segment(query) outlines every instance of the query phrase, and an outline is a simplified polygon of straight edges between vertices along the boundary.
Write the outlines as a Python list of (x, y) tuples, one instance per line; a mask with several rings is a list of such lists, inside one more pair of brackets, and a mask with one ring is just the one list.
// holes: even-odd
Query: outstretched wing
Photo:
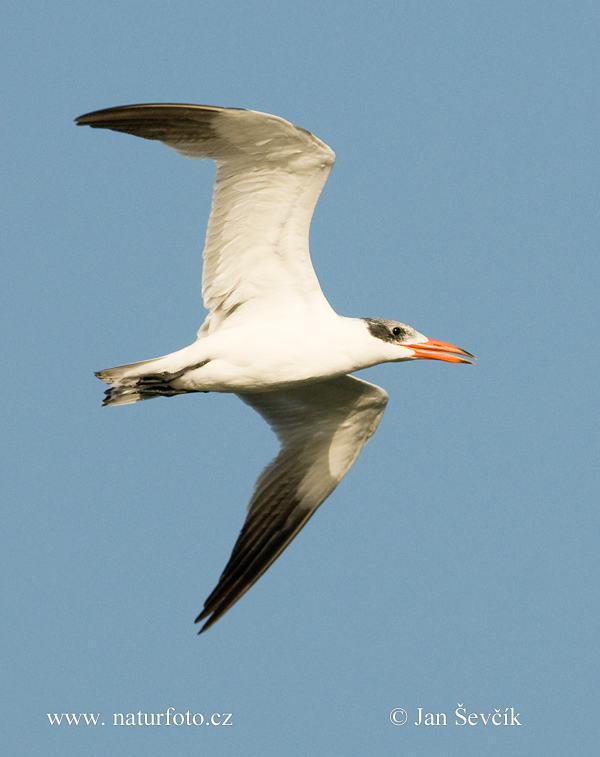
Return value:
[(310, 259), (308, 241), (310, 223), (315, 206), (335, 159), (333, 151), (315, 136), (278, 117), (256, 111), (196, 105), (147, 104), (118, 107), (94, 112), (77, 118), (77, 124), (111, 129), (162, 142), (185, 156), (212, 159), (218, 166), (204, 252), (203, 293), (205, 305), (211, 312), (202, 329), (212, 331), (229, 315), (242, 306), (280, 312), (287, 307), (330, 308), (321, 291)]
[(279, 454), (262, 473), (257, 482), (245, 522), (226, 567), (196, 622), (208, 618), (201, 632), (213, 624), (254, 584), (293, 539), (352, 466), (364, 445), (375, 431), (387, 404), (387, 393), (381, 388), (352, 376), (345, 376), (284, 391), (240, 395), (241, 399), (255, 409), (273, 428), (282, 445)]

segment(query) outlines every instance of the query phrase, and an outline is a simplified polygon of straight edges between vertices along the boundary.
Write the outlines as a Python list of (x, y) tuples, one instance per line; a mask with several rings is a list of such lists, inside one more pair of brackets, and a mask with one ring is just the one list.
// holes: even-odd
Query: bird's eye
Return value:
[(397, 326), (392, 329), (392, 333), (394, 336), (398, 336), (400, 335), (402, 330), (401, 331), (400, 327)]

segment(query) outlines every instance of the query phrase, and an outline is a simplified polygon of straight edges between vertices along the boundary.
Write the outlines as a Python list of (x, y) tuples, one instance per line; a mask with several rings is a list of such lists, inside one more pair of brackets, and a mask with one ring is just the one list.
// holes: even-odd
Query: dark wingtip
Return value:
[[(214, 615), (208, 619), (200, 629), (198, 632), (198, 635), (202, 634), (209, 628), (219, 619), (220, 615)], [(210, 613), (205, 610), (195, 619), (194, 623), (198, 623), (202, 620), (206, 618)]]
[(94, 127), (106, 128), (106, 121), (121, 118), (124, 111), (143, 110), (153, 105), (139, 104), (133, 104), (131, 105), (111, 107), (94, 111), (78, 116), (74, 120), (77, 125), (88, 125)]

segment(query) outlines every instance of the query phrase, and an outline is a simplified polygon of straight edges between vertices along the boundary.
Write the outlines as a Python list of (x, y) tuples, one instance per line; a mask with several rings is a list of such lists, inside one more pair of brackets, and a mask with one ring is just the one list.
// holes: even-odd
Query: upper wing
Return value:
[(279, 454), (262, 473), (257, 482), (245, 522), (226, 567), (196, 622), (209, 618), (200, 631), (205, 630), (218, 620), (259, 578), (292, 540), (352, 466), (364, 445), (375, 431), (387, 404), (387, 393), (379, 387), (351, 376), (337, 378), (284, 391), (240, 395), (242, 400), (253, 407), (272, 426), (282, 445)]
[(329, 307), (322, 293), (310, 260), (308, 241), (309, 227), (315, 205), (335, 160), (334, 152), (314, 135), (278, 117), (254, 111), (197, 105), (148, 104), (118, 107), (94, 112), (77, 118), (77, 124), (120, 131), (163, 142), (185, 156), (212, 159), (218, 166), (204, 252), (203, 295), (205, 305), (211, 312), (204, 329), (212, 330), (233, 311), (247, 303), (279, 310), (287, 306)]

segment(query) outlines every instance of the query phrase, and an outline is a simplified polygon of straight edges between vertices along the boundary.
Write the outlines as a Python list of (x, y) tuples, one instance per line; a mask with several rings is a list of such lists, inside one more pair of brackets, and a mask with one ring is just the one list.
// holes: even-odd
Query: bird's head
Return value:
[(416, 359), (435, 359), (449, 362), (471, 364), (476, 358), (468, 352), (451, 344), (427, 338), (409, 326), (400, 322), (376, 318), (365, 318), (370, 335), (382, 341), (385, 345), (386, 361), (396, 361)]

